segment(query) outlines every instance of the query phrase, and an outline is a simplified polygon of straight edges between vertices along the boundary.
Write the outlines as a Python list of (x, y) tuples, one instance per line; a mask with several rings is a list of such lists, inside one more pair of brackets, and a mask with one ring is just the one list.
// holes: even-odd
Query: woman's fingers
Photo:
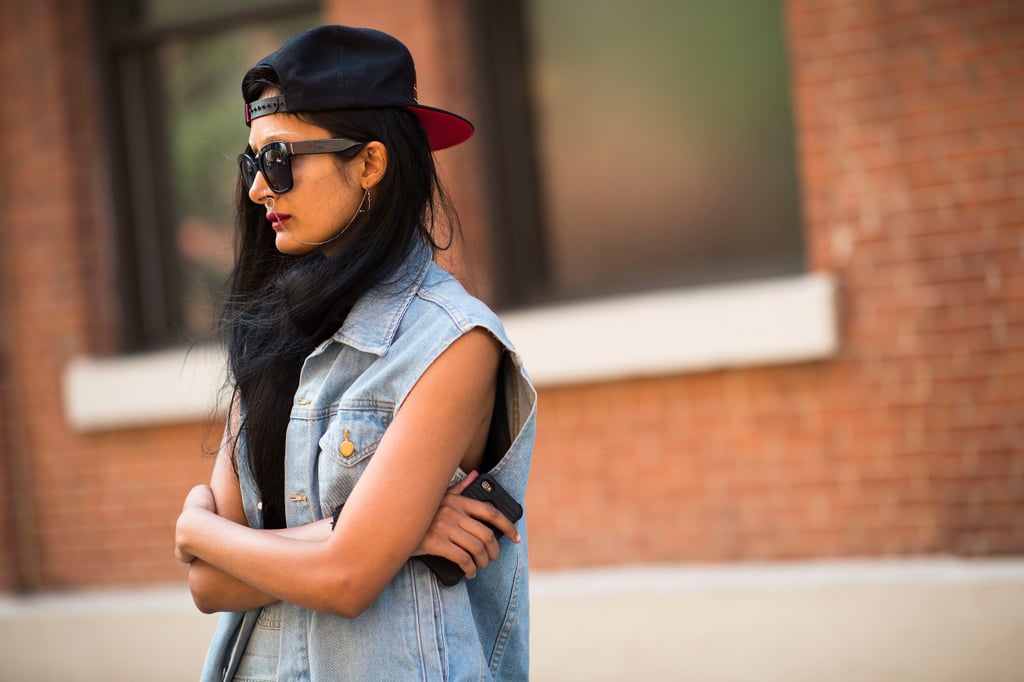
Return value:
[(196, 508), (216, 513), (216, 504), (210, 485), (201, 484), (193, 487), (186, 496), (181, 513), (176, 524), (175, 547), (175, 556), (178, 561), (188, 564), (195, 559), (194, 555), (184, 548), (185, 542), (184, 521), (186, 516), (193, 512)]
[(461, 511), (466, 515), (483, 523), (488, 524), (499, 531), (515, 543), (520, 543), (519, 534), (515, 524), (502, 514), (496, 507), (489, 503), (468, 498), (461, 497), (459, 506)]
[(489, 503), (462, 496), (462, 492), (471, 484), (478, 474), (474, 471), (457, 484), (452, 486), (445, 495), (432, 523), (415, 554), (441, 556), (458, 564), (467, 577), (471, 578), (499, 556), (500, 549), (495, 529), (515, 542), (520, 541), (517, 529), (498, 509)]
[(182, 563), (189, 563), (196, 557), (185, 548), (187, 535), (186, 529), (187, 521), (186, 517), (190, 512), (190, 508), (187, 502), (177, 521), (175, 531), (175, 548), (174, 553), (177, 560)]
[(182, 548), (175, 546), (175, 556), (178, 561), (182, 563), (187, 564), (191, 563), (195, 558), (194, 556), (186, 552)]
[(520, 542), (519, 534), (513, 522), (506, 517), (493, 505), (489, 503), (462, 496), (461, 494), (478, 476), (478, 472), (472, 471), (466, 478), (450, 488), (442, 500), (442, 504), (439, 513), (447, 508), (476, 519), (492, 526), (516, 543)]
[(447, 491), (447, 495), (461, 495), (478, 476), (479, 475), (477, 471), (473, 470), (461, 481), (456, 484), (451, 486)]
[(484, 539), (472, 533), (460, 529), (450, 534), (448, 545), (442, 550), (447, 554), (442, 554), (459, 565), (468, 578), (473, 578), (479, 570), (483, 570), (498, 554), (497, 544), (491, 532), (489, 539)]
[(463, 526), (450, 538), (451, 542), (460, 547), (471, 556), (479, 569), (485, 568), (490, 561), (498, 558), (500, 551), (497, 539), (492, 531), (487, 527), (477, 522), (465, 521)]

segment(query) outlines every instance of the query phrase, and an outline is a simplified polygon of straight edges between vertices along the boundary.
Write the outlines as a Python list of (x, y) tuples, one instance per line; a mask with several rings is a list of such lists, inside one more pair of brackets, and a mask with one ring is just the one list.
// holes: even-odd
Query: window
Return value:
[(145, 0), (101, 3), (98, 25), (103, 44), (109, 144), (111, 155), (114, 218), (118, 227), (123, 349), (133, 351), (211, 337), (219, 296), (231, 265), (231, 235), (237, 171), (235, 159), (244, 148), (247, 132), (242, 123), (240, 81), (245, 70), (295, 32), (319, 23), (318, 2), (289, 0), (255, 3), (238, 0)]
[(774, 2), (647, 0), (625, 3), (609, 0), (522, 1), (470, 3), (476, 33), (480, 89), (485, 91), (484, 115), (495, 124), (485, 131), (498, 253), (495, 262), (500, 305), (509, 306), (690, 284), (802, 272), (804, 265), (793, 131), (782, 8)]

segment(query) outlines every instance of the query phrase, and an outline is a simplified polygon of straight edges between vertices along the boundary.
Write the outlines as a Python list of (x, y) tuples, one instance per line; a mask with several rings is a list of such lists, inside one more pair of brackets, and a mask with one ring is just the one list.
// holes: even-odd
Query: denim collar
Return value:
[(403, 263), (384, 281), (374, 286), (359, 299), (347, 316), (342, 326), (330, 340), (354, 347), (359, 350), (381, 356), (386, 355), (404, 315), (423, 282), (432, 263), (432, 249), (419, 238), (415, 238)]

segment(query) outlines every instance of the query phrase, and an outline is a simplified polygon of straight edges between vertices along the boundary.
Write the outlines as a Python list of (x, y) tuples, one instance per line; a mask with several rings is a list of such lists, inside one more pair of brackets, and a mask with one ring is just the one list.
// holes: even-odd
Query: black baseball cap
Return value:
[(245, 103), (246, 125), (254, 118), (279, 112), (309, 112), (345, 109), (404, 107), (416, 115), (425, 131), (432, 150), (444, 149), (461, 143), (473, 135), (474, 127), (467, 119), (448, 111), (419, 104), (417, 100), (415, 66), (409, 50), (398, 39), (377, 30), (336, 25), (327, 25), (304, 31), (287, 40), (278, 50), (261, 60), (256, 66), (271, 66), (280, 80), (282, 94)]

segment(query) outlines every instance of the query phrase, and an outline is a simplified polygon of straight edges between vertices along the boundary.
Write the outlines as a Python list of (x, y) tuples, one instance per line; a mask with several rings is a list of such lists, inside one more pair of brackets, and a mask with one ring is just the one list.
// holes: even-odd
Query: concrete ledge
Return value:
[[(507, 331), (525, 360), (532, 379), (539, 386), (711, 370), (720, 368), (809, 361), (831, 357), (838, 349), (834, 283), (827, 275), (812, 274), (731, 285), (661, 291), (503, 314)], [(82, 432), (208, 419), (225, 403), (216, 399), (224, 383), (224, 358), (218, 347), (194, 348), (115, 358), (80, 358), (71, 363), (64, 376), (64, 406), (69, 422)]]
[(63, 381), (65, 413), (70, 425), (81, 431), (97, 431), (159, 424), (206, 420), (215, 416), (224, 406), (217, 401), (225, 384), (226, 361), (220, 349), (213, 346), (196, 346), (189, 349), (175, 349), (145, 354), (108, 358), (78, 358), (67, 367)]
[(832, 357), (838, 350), (834, 281), (826, 275), (810, 274), (730, 285), (672, 290), (603, 299), (598, 301), (555, 306), (502, 315), (510, 337), (522, 355), (532, 378), (540, 386), (703, 371), (724, 368), (811, 361)]
[[(761, 565), (644, 567), (535, 574), (531, 583), (532, 680), (650, 680), (831, 682), (928, 680), (932, 682), (1019, 680), (1024, 661), (1024, 560), (915, 559), (911, 560), (812, 562)], [(199, 615), (182, 587), (164, 589), (0, 599), (0, 661), (5, 679), (154, 680), (195, 680), (217, 617)]]

